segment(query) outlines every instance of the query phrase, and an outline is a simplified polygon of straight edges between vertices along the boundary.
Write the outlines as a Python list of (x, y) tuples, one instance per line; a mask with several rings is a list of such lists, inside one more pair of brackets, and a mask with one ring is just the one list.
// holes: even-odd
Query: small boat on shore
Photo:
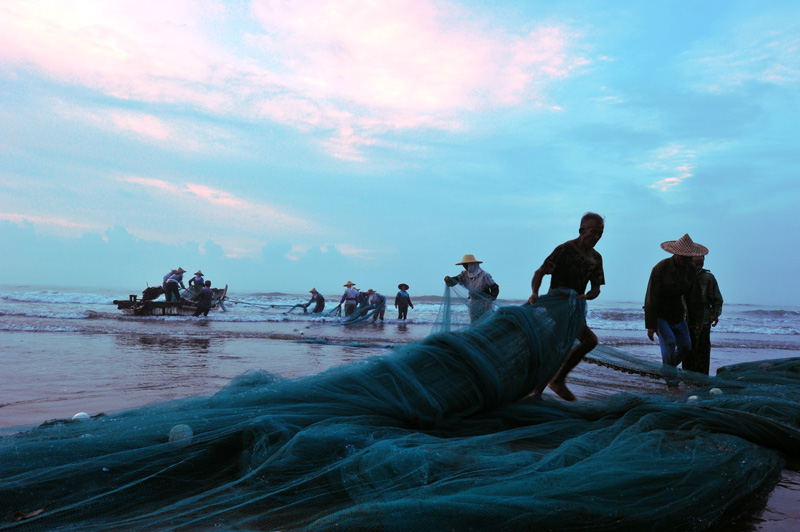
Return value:
[[(186, 289), (181, 292), (182, 301), (175, 301), (155, 300), (164, 293), (162, 286), (153, 286), (145, 289), (142, 293), (141, 300), (136, 294), (131, 294), (127, 300), (114, 300), (113, 302), (118, 308), (126, 313), (138, 316), (154, 316), (171, 315), (192, 316), (198, 308), (195, 299), (199, 294), (199, 290)], [(228, 284), (223, 288), (212, 288), (213, 294), (211, 311), (219, 310), (226, 311), (224, 303), (228, 288)]]

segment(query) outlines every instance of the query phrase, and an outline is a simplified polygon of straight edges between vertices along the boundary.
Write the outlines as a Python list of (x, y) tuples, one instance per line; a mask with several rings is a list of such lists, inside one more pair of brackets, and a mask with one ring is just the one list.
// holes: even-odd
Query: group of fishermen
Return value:
[[(373, 309), (373, 321), (384, 321), (387, 297), (372, 289), (363, 292), (355, 288), (356, 284), (349, 280), (344, 284), (345, 290), (337, 306), (337, 310), (343, 309), (344, 317), (352, 319), (364, 316)], [(395, 298), (395, 306), (398, 310), (398, 320), (406, 320), (409, 307), (414, 308), (408, 293), (409, 285), (401, 282), (398, 286), (399, 290)], [(314, 308), (311, 314), (320, 313), (324, 310), (325, 302), (324, 296), (318, 292), (315, 287), (311, 289), (311, 298), (306, 304), (301, 306), (306, 309), (313, 304)]]
[[(650, 341), (658, 336), (662, 358), (662, 372), (670, 388), (678, 387), (676, 368), (682, 364), (683, 369), (708, 374), (710, 355), (710, 328), (717, 325), (723, 302), (715, 277), (703, 267), (708, 248), (694, 242), (686, 233), (680, 240), (662, 242), (661, 247), (673, 256), (659, 262), (651, 272), (644, 304), (645, 324)], [(605, 282), (601, 255), (594, 248), (604, 233), (604, 218), (597, 213), (587, 212), (581, 219), (578, 238), (566, 242), (556, 247), (534, 274), (531, 283), (532, 294), (527, 302), (533, 305), (539, 296), (539, 290), (545, 275), (551, 275), (550, 289), (574, 289), (578, 299), (593, 300), (600, 294), (600, 288)], [(477, 261), (473, 255), (465, 255), (460, 263), (465, 269), (455, 277), (445, 276), (444, 281), (448, 286), (463, 285), (469, 289), (469, 308), (471, 321), (475, 321), (488, 310), (499, 292), (499, 288), (490, 275), (480, 268), (481, 261)], [(597, 346), (598, 338), (585, 323), (577, 335), (578, 343), (567, 355), (561, 367), (551, 381), (532, 393), (539, 397), (546, 386), (565, 400), (574, 401), (575, 397), (565, 384), (566, 377), (585, 355)]]
[[(661, 247), (673, 256), (658, 263), (651, 273), (644, 305), (647, 334), (651, 341), (658, 335), (664, 368), (668, 386), (677, 386), (674, 369), (683, 362), (686, 369), (708, 374), (710, 345), (709, 337), (710, 327), (717, 324), (722, 305), (722, 297), (713, 275), (703, 268), (703, 257), (709, 252), (706, 247), (696, 243), (686, 234), (680, 240), (663, 242)], [(558, 245), (534, 273), (531, 283), (532, 293), (527, 303), (535, 304), (544, 275), (551, 275), (550, 290), (564, 288), (574, 290), (578, 299), (593, 300), (600, 294), (600, 288), (605, 282), (601, 255), (594, 248), (604, 233), (604, 217), (588, 211), (581, 219), (578, 238)], [(471, 321), (475, 322), (490, 309), (499, 292), (499, 286), (473, 255), (467, 254), (456, 264), (465, 268), (458, 275), (443, 277), (447, 286), (463, 285), (469, 290), (468, 308)], [(343, 306), (345, 318), (358, 319), (372, 311), (372, 321), (384, 320), (386, 297), (372, 289), (362, 292), (356, 288), (356, 284), (348, 280), (336, 311)], [(567, 355), (561, 368), (547, 386), (563, 399), (575, 401), (575, 397), (565, 384), (566, 377), (585, 355), (597, 346), (598, 338), (585, 323), (577, 337), (578, 343)], [(164, 289), (167, 300), (182, 300), (177, 287), (183, 286), (182, 277), (185, 270), (178, 268), (164, 276)], [(407, 291), (410, 286), (401, 282), (395, 301), (399, 320), (406, 320), (408, 308), (414, 308)], [(204, 282), (202, 272), (198, 270), (189, 285), (201, 286), (198, 309), (211, 306), (210, 280)], [(313, 314), (321, 313), (325, 306), (325, 297), (312, 287), (309, 303), (299, 306), (305, 309), (314, 304)], [(532, 393), (541, 396), (543, 386)]]
[[(193, 316), (198, 316), (202, 314), (206, 317), (212, 305), (213, 293), (210, 280), (205, 280), (202, 271), (198, 270), (188, 282), (192, 302), (198, 305)], [(183, 282), (183, 275), (187, 271), (180, 267), (169, 272), (163, 277), (162, 286), (166, 301), (175, 301), (182, 302), (186, 300), (181, 296), (179, 289), (187, 289)]]

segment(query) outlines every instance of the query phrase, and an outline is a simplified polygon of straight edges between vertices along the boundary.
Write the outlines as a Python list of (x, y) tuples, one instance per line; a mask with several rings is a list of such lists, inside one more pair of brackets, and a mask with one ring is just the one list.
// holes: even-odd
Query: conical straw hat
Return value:
[(461, 262), (455, 264), (458, 265), (463, 265), (469, 263), (481, 263), (484, 261), (478, 261), (473, 254), (465, 254), (463, 257)]
[(355, 286), (355, 283), (352, 282), (348, 280), (343, 286), (347, 287), (351, 286)]
[(661, 246), (664, 250), (675, 255), (692, 257), (697, 256), (703, 256), (708, 254), (708, 249), (704, 246), (693, 242), (689, 235), (687, 233), (677, 241), (667, 241), (662, 243)]

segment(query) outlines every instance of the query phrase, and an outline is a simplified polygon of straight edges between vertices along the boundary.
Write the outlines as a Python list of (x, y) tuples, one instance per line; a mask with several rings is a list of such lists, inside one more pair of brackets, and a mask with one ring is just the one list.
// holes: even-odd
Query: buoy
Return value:
[(91, 419), (89, 415), (85, 412), (80, 412), (76, 414), (72, 417), (73, 422), (74, 421), (87, 421)]
[(180, 447), (185, 447), (192, 443), (193, 431), (189, 425), (184, 424), (180, 424), (171, 428), (169, 435), (169, 442), (174, 445)]
[(719, 395), (723, 394), (723, 391), (721, 389), (717, 388), (713, 388), (709, 390), (709, 393), (712, 395)]
[(694, 395), (687, 397), (687, 402), (691, 402), (696, 401), (699, 399), (698, 396)]

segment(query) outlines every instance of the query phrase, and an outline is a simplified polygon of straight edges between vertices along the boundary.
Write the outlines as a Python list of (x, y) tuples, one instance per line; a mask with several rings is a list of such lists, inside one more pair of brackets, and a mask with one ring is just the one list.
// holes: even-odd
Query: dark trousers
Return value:
[(684, 359), (682, 363), (682, 369), (708, 375), (710, 368), (710, 335), (711, 325), (707, 324), (702, 327), (698, 334), (692, 333), (692, 350)]
[(398, 305), (398, 313), (399, 311), (398, 319), (403, 320), (407, 319), (408, 305)]
[(198, 307), (195, 311), (193, 315), (193, 316), (198, 317), (201, 313), (205, 316), (207, 316), (210, 309), (209, 307), (204, 308)]
[(181, 297), (179, 291), (179, 284), (176, 282), (167, 282), (166, 285), (166, 296), (165, 294), (166, 301), (180, 301)]

